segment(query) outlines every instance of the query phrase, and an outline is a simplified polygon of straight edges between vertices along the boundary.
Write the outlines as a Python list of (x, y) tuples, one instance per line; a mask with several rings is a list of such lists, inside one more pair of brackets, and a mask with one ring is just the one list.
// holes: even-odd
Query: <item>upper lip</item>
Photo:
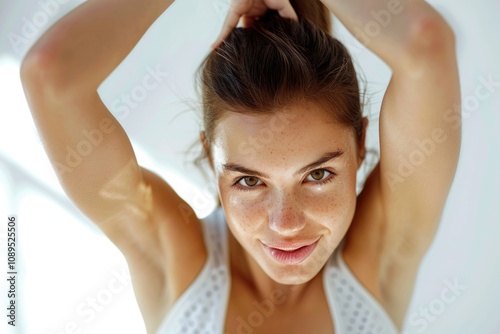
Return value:
[(302, 247), (311, 245), (312, 244), (313, 244), (320, 239), (318, 238), (314, 238), (316, 239), (300, 240), (291, 240), (287, 241), (285, 240), (281, 240), (269, 242), (262, 242), (265, 246), (285, 251), (291, 251), (296, 250)]

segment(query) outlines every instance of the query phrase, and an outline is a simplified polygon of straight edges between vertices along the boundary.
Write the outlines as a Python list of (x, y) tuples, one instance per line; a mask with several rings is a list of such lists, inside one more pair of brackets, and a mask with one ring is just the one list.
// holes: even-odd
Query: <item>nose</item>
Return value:
[(295, 235), (305, 227), (305, 219), (300, 206), (294, 197), (290, 195), (284, 195), (275, 197), (269, 208), (269, 225), (270, 229), (282, 235), (287, 236)]

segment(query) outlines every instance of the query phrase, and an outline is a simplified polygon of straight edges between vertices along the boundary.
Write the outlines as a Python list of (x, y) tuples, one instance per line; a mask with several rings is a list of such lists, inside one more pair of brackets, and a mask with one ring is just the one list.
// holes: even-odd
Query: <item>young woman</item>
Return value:
[[(221, 33), (200, 69), (204, 124), (201, 141), (218, 185), (221, 207), (202, 221), (161, 177), (139, 166), (126, 134), (98, 97), (96, 88), (130, 51), (155, 19), (169, 7), (172, 0), (90, 0), (66, 16), (43, 35), (24, 59), (21, 74), (30, 107), (47, 152), (67, 194), (125, 255), (132, 275), (135, 293), (149, 333), (394, 333), (402, 328), (420, 262), (434, 237), (455, 172), (460, 146), (459, 116), (449, 112), (460, 99), (454, 37), (451, 28), (435, 10), (422, 0), (325, 0), (321, 1), (253, 0), (232, 1)], [(362, 115), (359, 87), (349, 53), (341, 43), (330, 35), (330, 10), (363, 43), (389, 65), (393, 72), (380, 112), (380, 162), (370, 174), (361, 193), (356, 197), (356, 172), (363, 160), (366, 120)], [(68, 146), (77, 147), (90, 133), (103, 140), (71, 170), (63, 168)], [(242, 18), (244, 27), (233, 29)]]

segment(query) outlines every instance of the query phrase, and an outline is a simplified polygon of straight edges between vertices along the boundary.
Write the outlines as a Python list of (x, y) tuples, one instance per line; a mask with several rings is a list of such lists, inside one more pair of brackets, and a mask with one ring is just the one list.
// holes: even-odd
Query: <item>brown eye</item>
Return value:
[(318, 170), (314, 171), (310, 174), (314, 180), (318, 181), (322, 179), (325, 175), (325, 170)]
[(253, 187), (257, 185), (259, 181), (259, 179), (255, 177), (245, 177), (241, 179), (244, 181), (245, 185), (249, 187)]
[(320, 169), (313, 171), (307, 176), (306, 180), (309, 181), (313, 182), (315, 184), (322, 184), (325, 182), (331, 181), (332, 177), (336, 175), (335, 173), (325, 169)]

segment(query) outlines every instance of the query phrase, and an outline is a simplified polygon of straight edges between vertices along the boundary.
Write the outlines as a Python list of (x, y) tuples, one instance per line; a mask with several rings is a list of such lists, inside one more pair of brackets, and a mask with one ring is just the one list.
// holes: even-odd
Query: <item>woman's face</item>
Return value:
[(322, 268), (345, 234), (352, 221), (356, 204), (356, 172), (360, 162), (354, 133), (350, 128), (336, 122), (325, 112), (311, 104), (287, 108), (272, 115), (249, 115), (227, 112), (217, 126), (212, 147), (212, 161), (218, 182), (219, 192), (229, 229), (248, 254), (251, 261), (255, 261), (269, 277), (280, 284), (302, 284), (313, 278)]

